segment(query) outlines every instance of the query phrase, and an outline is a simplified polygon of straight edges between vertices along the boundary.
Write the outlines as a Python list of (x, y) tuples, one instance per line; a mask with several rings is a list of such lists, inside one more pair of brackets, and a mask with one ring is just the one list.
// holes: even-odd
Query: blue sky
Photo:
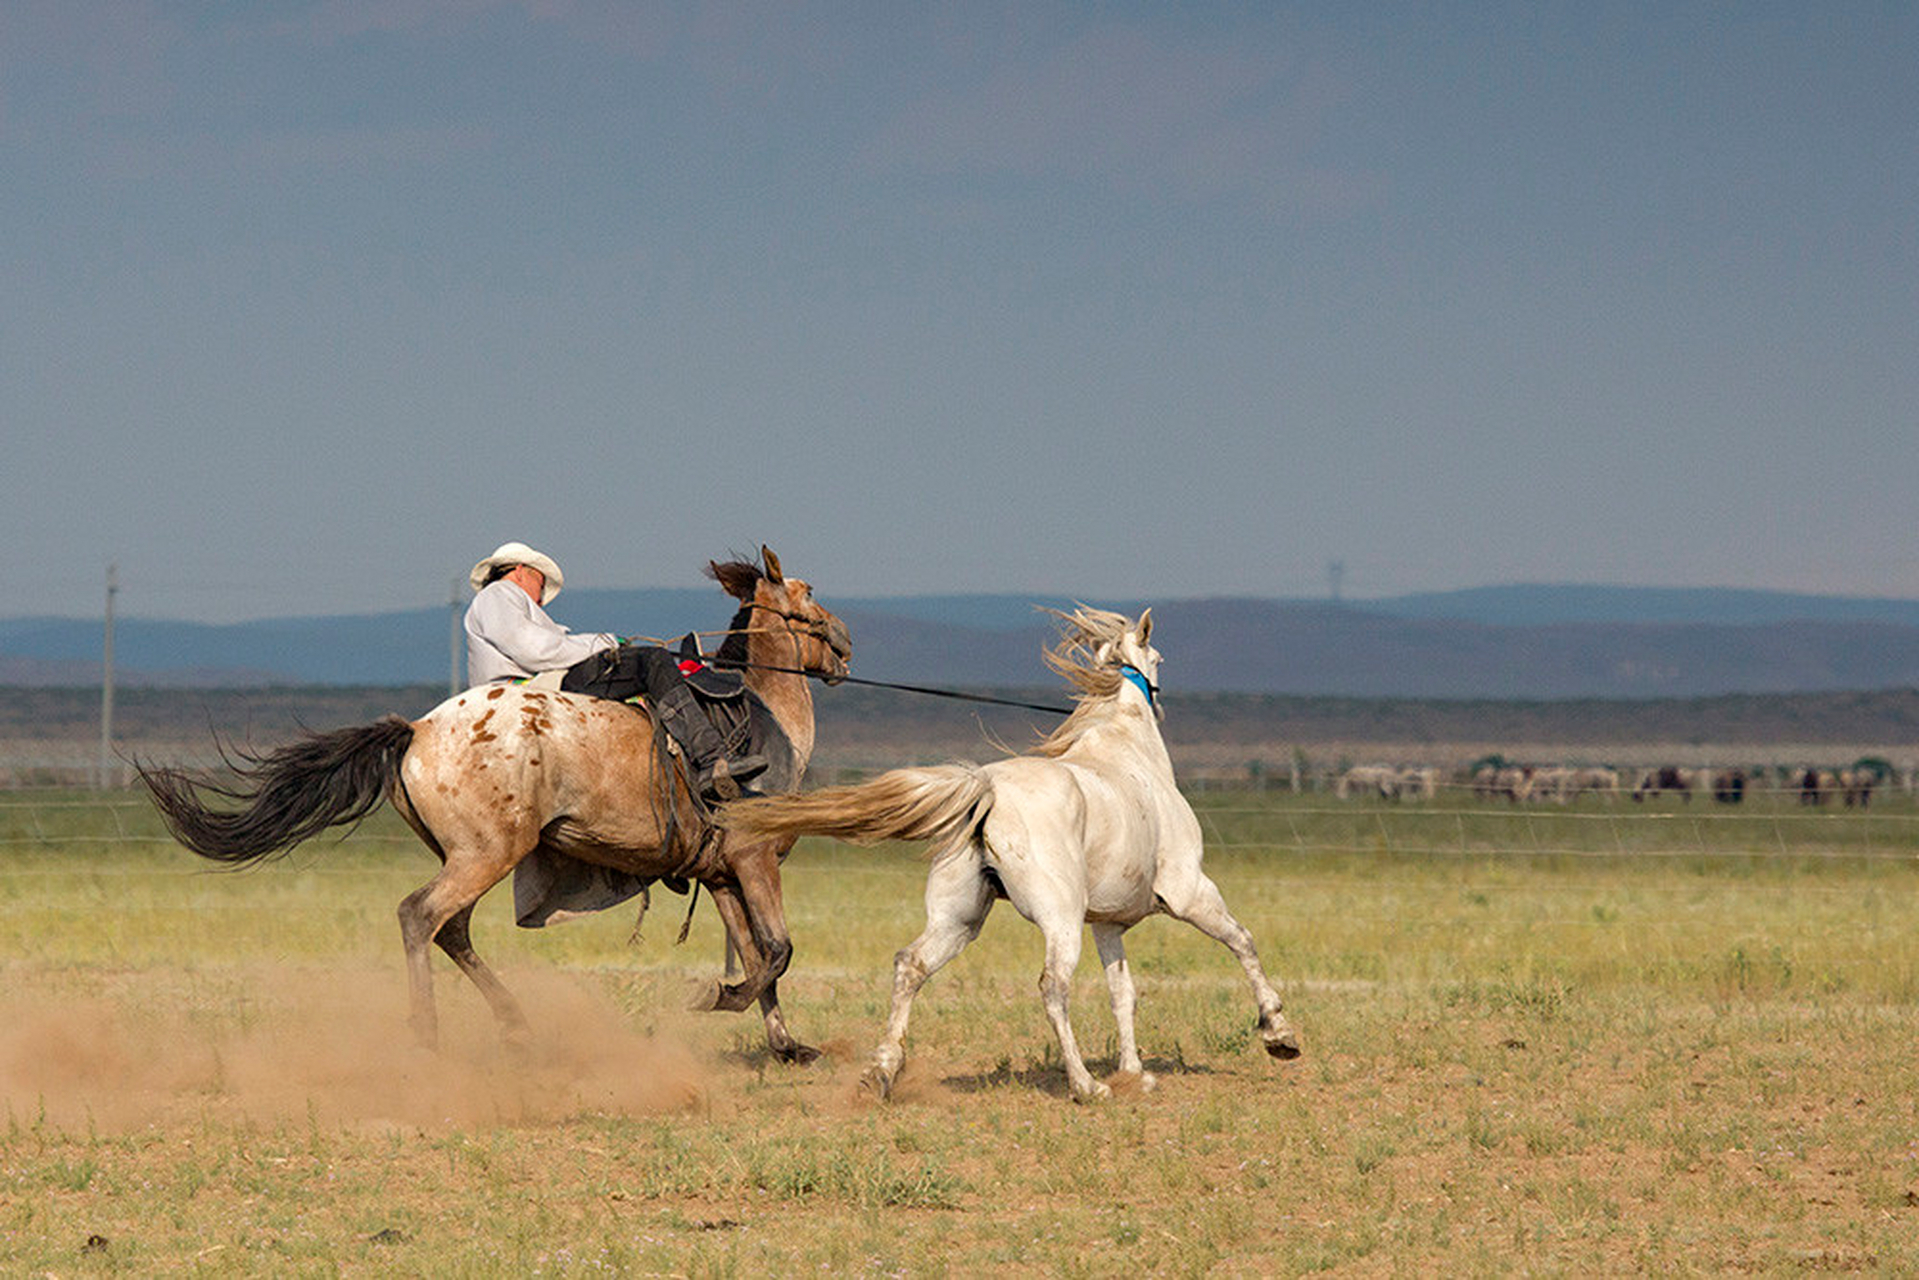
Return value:
[(268, 5), (0, 0), (0, 534), (9, 544), (6, 615), (96, 613), (110, 561), (126, 614), (220, 620), (438, 605), (467, 566), (508, 537), (542, 546), (583, 586), (694, 586), (705, 559), (768, 542), (825, 596), (1017, 591), (1042, 599), (1324, 594), (1336, 558), (1350, 598), (1520, 581), (1732, 586), (1919, 597), (1919, 75), (1919, 7), (1885, 4), (644, 5), (595, 0), (363, 0)]

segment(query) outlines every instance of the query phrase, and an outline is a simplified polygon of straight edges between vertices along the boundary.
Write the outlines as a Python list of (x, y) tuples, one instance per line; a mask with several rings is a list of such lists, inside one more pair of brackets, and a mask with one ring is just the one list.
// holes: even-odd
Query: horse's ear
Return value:
[(1104, 664), (1112, 658), (1115, 646), (1112, 641), (1103, 641), (1095, 652), (1095, 664)]
[(1152, 628), (1152, 611), (1149, 606), (1141, 615), (1136, 628), (1138, 640), (1142, 645), (1148, 642)]
[(775, 585), (782, 585), (784, 580), (779, 560), (775, 553), (768, 547), (763, 544), (761, 550), (762, 557), (765, 568), (765, 575), (769, 581)]

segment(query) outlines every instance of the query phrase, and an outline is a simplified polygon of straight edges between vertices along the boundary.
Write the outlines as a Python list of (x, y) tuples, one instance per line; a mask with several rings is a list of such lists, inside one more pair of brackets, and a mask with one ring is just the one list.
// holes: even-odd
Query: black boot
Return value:
[(692, 691), (682, 682), (648, 694), (648, 701), (654, 713), (682, 748), (691, 764), (696, 787), (704, 798), (717, 801), (737, 799), (743, 794), (742, 783), (766, 770), (767, 762), (763, 755), (751, 754), (728, 758), (723, 740), (700, 709)]

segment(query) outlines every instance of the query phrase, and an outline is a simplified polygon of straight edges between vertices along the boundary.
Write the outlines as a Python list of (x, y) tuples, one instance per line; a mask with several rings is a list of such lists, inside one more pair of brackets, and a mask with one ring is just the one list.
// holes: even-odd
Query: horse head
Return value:
[[(771, 549), (762, 545), (760, 565), (744, 560), (709, 562), (707, 573), (742, 605), (741, 617), (734, 622), (736, 632), (778, 630), (791, 638), (793, 649), (789, 661), (794, 668), (836, 684), (847, 676), (850, 669), (850, 634), (844, 622), (815, 599), (810, 584), (801, 578), (784, 576), (780, 561)], [(767, 619), (778, 619), (778, 627), (767, 626)], [(729, 656), (723, 646), (721, 656)]]
[(1149, 643), (1153, 624), (1150, 607), (1136, 621), (1116, 612), (1079, 604), (1071, 613), (1048, 609), (1061, 623), (1060, 642), (1042, 652), (1044, 663), (1071, 681), (1083, 696), (1102, 698), (1117, 695), (1128, 682), (1136, 686), (1148, 701), (1156, 718), (1163, 718), (1164, 711), (1158, 700), (1160, 653)]
[(1101, 660), (1126, 668), (1131, 668), (1143, 675), (1151, 688), (1157, 691), (1159, 669), (1162, 659), (1160, 653), (1149, 643), (1152, 626), (1152, 611), (1148, 607), (1135, 623), (1101, 645), (1099, 653)]

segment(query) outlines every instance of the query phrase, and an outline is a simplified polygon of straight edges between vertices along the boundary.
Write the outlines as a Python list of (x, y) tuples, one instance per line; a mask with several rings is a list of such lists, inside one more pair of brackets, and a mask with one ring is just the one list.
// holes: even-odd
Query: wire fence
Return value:
[[(1739, 803), (1667, 795), (1636, 801), (1621, 795), (1584, 795), (1566, 802), (1489, 800), (1466, 784), (1442, 786), (1428, 799), (1337, 798), (1333, 793), (1188, 787), (1210, 851), (1302, 857), (1386, 857), (1460, 860), (1514, 858), (1919, 859), (1919, 802), (1902, 791), (1885, 792), (1864, 805), (1808, 804), (1790, 788), (1748, 792)], [(0, 791), (0, 875), (24, 871), (9, 856), (74, 848), (170, 848), (172, 839), (143, 792), (17, 787)], [(353, 832), (326, 838), (353, 845), (414, 844), (414, 836), (386, 813)]]
[(1564, 858), (1919, 858), (1919, 814), (1908, 804), (1876, 810), (1806, 812), (1790, 806), (1755, 803), (1742, 812), (1611, 807), (1579, 811), (1439, 805), (1420, 810), (1368, 802), (1310, 803), (1263, 809), (1200, 806), (1209, 849), (1245, 849), (1309, 855), (1337, 854), (1437, 858), (1555, 857)]

